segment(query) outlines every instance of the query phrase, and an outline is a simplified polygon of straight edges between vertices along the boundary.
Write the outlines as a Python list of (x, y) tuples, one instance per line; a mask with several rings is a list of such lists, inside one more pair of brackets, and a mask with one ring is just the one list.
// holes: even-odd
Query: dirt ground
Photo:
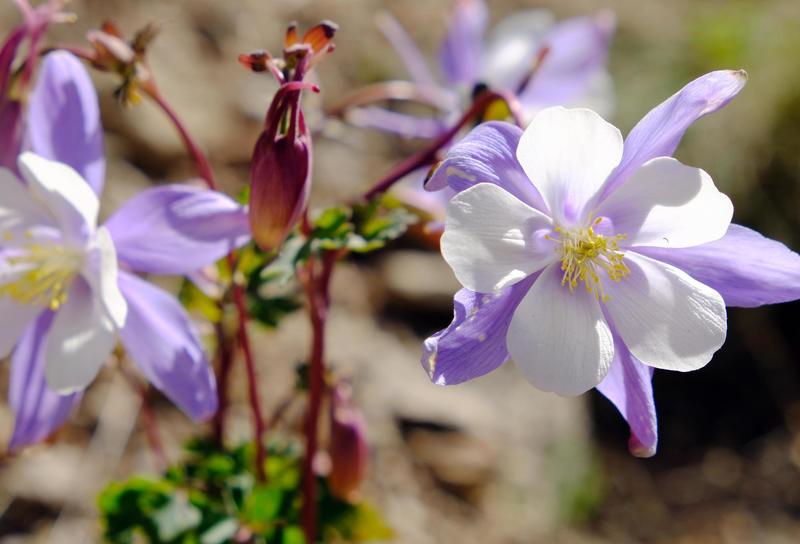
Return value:
[[(578, 398), (562, 398), (534, 390), (511, 364), (475, 382), (447, 389), (432, 385), (419, 363), (421, 339), (449, 322), (457, 283), (439, 256), (402, 242), (374, 257), (343, 263), (334, 277), (329, 360), (352, 379), (369, 427), (373, 463), (364, 494), (381, 508), (401, 543), (744, 543), (800, 543), (800, 339), (796, 334), (800, 305), (730, 312), (730, 340), (707, 369), (686, 376), (658, 372), (654, 381), (660, 417), (660, 452), (651, 460), (628, 456), (626, 426), (606, 400), (594, 393)], [(795, 65), (800, 46), (800, 5), (795, 0), (719, 2), (715, 1), (551, 0), (538, 3), (563, 17), (609, 8), (616, 14), (619, 28), (610, 63), (617, 91), (616, 124), (625, 132), (647, 111), (693, 77), (714, 68), (746, 68), (750, 74), (748, 89), (722, 112), (691, 129), (677, 156), (707, 170), (736, 203), (736, 220), (800, 248), (800, 74)], [(296, 19), (303, 27), (326, 18), (340, 23), (336, 53), (318, 70), (324, 105), (359, 84), (406, 77), (403, 68), (375, 27), (375, 14), (389, 10), (410, 30), (422, 49), (433, 57), (443, 32), (449, 1), (303, 0), (76, 0), (69, 5), (80, 21), (52, 31), (52, 43), (81, 42), (86, 31), (111, 18), (128, 33), (153, 20), (162, 30), (149, 55), (161, 87), (208, 152), (225, 190), (234, 195), (247, 181), (249, 156), (274, 85), (237, 64), (237, 54), (263, 48), (278, 50), (286, 23)], [(140, 422), (140, 399), (110, 367), (87, 394), (78, 412), (50, 444), (0, 459), (0, 543), (99, 541), (94, 497), (108, 480), (156, 471)], [(191, 178), (192, 168), (175, 133), (150, 103), (122, 110), (111, 95), (113, 78), (95, 73), (108, 135), (109, 168), (103, 215), (149, 184)], [(332, 123), (315, 143), (314, 207), (356, 195), (418, 145)], [(299, 311), (274, 332), (254, 325), (262, 395), (268, 410), (280, 403), (293, 378), (293, 364), (305, 356), (310, 341), (306, 317)], [(161, 398), (154, 399), (169, 457), (178, 459), (181, 443), (195, 432), (188, 420)], [(234, 373), (230, 442), (248, 436), (249, 422), (242, 374)], [(494, 22), (531, 2), (503, 0), (489, 2)], [(17, 17), (10, 2), (0, 4), (0, 32), (7, 32)], [(0, 402), (0, 445), (6, 443), (14, 419)], [(0, 387), (5, 391), (7, 364), (1, 364)]]

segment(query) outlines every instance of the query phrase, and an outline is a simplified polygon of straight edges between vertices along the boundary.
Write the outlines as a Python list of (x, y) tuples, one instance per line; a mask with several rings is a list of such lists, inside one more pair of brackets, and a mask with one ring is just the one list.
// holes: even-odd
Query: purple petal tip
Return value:
[(631, 434), (628, 445), (631, 455), (641, 458), (645, 458), (654, 457), (658, 445), (654, 444), (649, 447), (641, 443), (635, 435)]

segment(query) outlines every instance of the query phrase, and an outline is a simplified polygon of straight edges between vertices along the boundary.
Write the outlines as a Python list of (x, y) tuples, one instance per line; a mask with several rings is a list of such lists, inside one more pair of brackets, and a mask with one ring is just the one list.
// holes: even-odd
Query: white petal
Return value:
[(687, 166), (672, 158), (660, 157), (649, 161), (640, 168), (599, 206), (596, 215), (610, 217), (617, 233), (627, 233), (626, 246), (650, 246), (680, 248), (694, 246), (718, 240), (725, 234), (732, 218), (733, 206), (729, 198), (717, 190), (711, 177), (703, 170)]
[(620, 162), (623, 148), (623, 141), (619, 130), (589, 109), (566, 109), (560, 106), (545, 109), (538, 113), (521, 137), (517, 151), (517, 159), (548, 205), (554, 219), (559, 222), (569, 224), (581, 219), (586, 205), (599, 190), (610, 173)]
[(19, 156), (18, 165), (21, 173), (30, 185), (30, 191), (49, 212), (65, 233), (65, 236), (73, 242), (84, 243), (94, 231), (99, 209), (99, 200), (87, 182), (72, 168), (65, 164), (49, 160), (29, 152)]
[(36, 225), (47, 224), (51, 222), (46, 213), (39, 204), (31, 195), (25, 186), (11, 171), (0, 167), (0, 194), (2, 198), (0, 202), (0, 236), (11, 229)]
[(480, 183), (454, 196), (447, 206), (445, 229), (441, 242), (442, 254), (463, 286), (478, 292), (491, 292), (517, 282), (543, 267), (557, 258), (552, 246), (538, 242), (542, 238), (534, 233), (551, 227), (550, 219), (494, 184)]
[(117, 329), (121, 329), (124, 325), (127, 313), (127, 304), (118, 285), (118, 263), (114, 244), (111, 235), (106, 227), (100, 227), (97, 231), (88, 255), (88, 259), (84, 268), (83, 275), (91, 287), (100, 304)]
[(81, 277), (77, 277), (70, 290), (68, 300), (57, 312), (45, 345), (45, 375), (48, 386), (62, 395), (84, 389), (91, 383), (110, 354), (115, 344), (115, 328), (102, 307), (97, 302), (89, 286)]
[(2, 297), (0, 300), (0, 359), (7, 357), (11, 352), (25, 329), (28, 325), (43, 309), (32, 305), (21, 304), (8, 297)]
[(613, 338), (595, 297), (580, 287), (572, 291), (561, 285), (562, 274), (558, 265), (554, 264), (545, 269), (517, 308), (511, 322), (507, 337), (508, 349), (512, 359), (521, 369), (529, 381), (538, 388), (564, 395), (578, 395), (594, 387), (607, 375), (614, 356)]
[(622, 279), (619, 283), (607, 282), (604, 286), (608, 299), (606, 306), (617, 331), (633, 355), (643, 363), (658, 368), (682, 371), (696, 370), (707, 364), (724, 342), (727, 328), (726, 311), (723, 299), (717, 291), (695, 280), (678, 268), (629, 251), (625, 256), (625, 262), (630, 270), (630, 275)]

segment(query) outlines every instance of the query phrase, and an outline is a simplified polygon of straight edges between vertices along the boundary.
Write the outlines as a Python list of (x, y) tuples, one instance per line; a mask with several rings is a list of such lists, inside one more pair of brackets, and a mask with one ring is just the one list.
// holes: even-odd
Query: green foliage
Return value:
[(344, 249), (359, 253), (364, 253), (383, 248), (387, 242), (398, 238), (404, 234), (409, 226), (417, 222), (417, 217), (406, 209), (393, 203), (389, 200), (375, 199), (367, 203), (355, 205), (351, 208), (337, 207), (326, 209), (316, 221), (309, 241), (311, 249), (337, 250)]
[[(310, 234), (306, 236), (296, 233), (289, 237), (277, 254), (268, 255), (260, 251), (253, 244), (242, 250), (239, 257), (239, 270), (246, 277), (250, 316), (268, 327), (276, 327), (282, 318), (301, 307), (296, 272), (297, 268), (313, 255), (326, 251), (345, 251), (364, 253), (383, 248), (390, 241), (402, 236), (410, 225), (417, 221), (417, 217), (401, 206), (387, 199), (375, 199), (370, 202), (349, 207), (335, 207), (324, 210), (313, 223)], [(202, 310), (206, 306), (200, 297), (192, 291), (194, 306)]]
[(275, 255), (265, 254), (254, 245), (250, 245), (242, 251), (239, 260), (239, 271), (245, 275), (248, 299), (248, 310), (251, 317), (257, 321), (269, 327), (276, 327), (283, 318), (301, 307), (298, 286), (294, 280), (295, 266), (295, 255), (301, 243), (295, 236), (287, 241), (279, 254)]
[[(132, 478), (128, 481), (111, 483), (98, 498), (106, 541), (117, 544), (125, 544), (144, 540), (154, 543), (181, 544), (222, 544), (243, 536), (248, 542), (292, 544), (305, 544), (300, 522), (301, 505), (300, 484), (301, 455), (298, 449), (290, 445), (271, 445), (266, 466), (267, 484), (257, 484), (252, 471), (253, 461), (251, 444), (224, 451), (209, 442), (198, 440), (187, 445), (188, 458), (184, 463), (171, 467), (161, 479)], [(353, 504), (331, 496), (325, 479), (319, 478), (320, 542), (373, 542), (390, 539), (392, 534), (377, 511), (366, 503)]]

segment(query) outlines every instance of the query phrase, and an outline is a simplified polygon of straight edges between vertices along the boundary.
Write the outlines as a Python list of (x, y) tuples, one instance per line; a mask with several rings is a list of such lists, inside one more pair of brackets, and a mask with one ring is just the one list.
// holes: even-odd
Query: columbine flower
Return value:
[(657, 442), (656, 417), (651, 385), (652, 368), (686, 371), (702, 368), (724, 341), (726, 330), (725, 305), (754, 306), (800, 298), (800, 256), (746, 228), (730, 224), (732, 208), (729, 198), (718, 192), (708, 174), (670, 158), (687, 127), (698, 118), (725, 105), (742, 89), (747, 77), (741, 72), (720, 70), (697, 79), (645, 116), (623, 142), (618, 131), (591, 111), (555, 108), (542, 111), (524, 133), (511, 125), (491, 122), (478, 127), (452, 150), (429, 182), (436, 188), (447, 186), (460, 193), (450, 202), (442, 252), (464, 288), (455, 295), (455, 318), (449, 327), (426, 340), (423, 364), (436, 384), (455, 384), (490, 372), (511, 357), (535, 386), (562, 394), (579, 394), (595, 386), (615, 404), (631, 426), (631, 452), (645, 456), (654, 454)]
[(385, 13), (379, 20), (380, 28), (400, 56), (416, 87), (410, 97), (428, 102), (443, 111), (443, 117), (420, 118), (376, 107), (353, 109), (348, 114), (348, 121), (359, 126), (379, 129), (409, 137), (432, 138), (442, 133), (464, 110), (464, 104), (486, 86), (516, 94), (529, 120), (538, 110), (555, 105), (582, 105), (608, 114), (614, 104), (610, 77), (605, 69), (609, 44), (615, 26), (613, 16), (608, 13), (570, 19), (557, 23), (547, 10), (529, 10), (515, 13), (497, 24), (484, 42), (484, 36), (488, 20), (488, 10), (483, 0), (455, 0), (448, 31), (440, 50), (439, 60), (444, 81), (440, 84), (429, 69), (421, 53), (397, 21)]
[(48, 54), (30, 102), (28, 137), (33, 150), (20, 156), (19, 165), (24, 184), (8, 170), (0, 170), (3, 197), (0, 201), (0, 357), (13, 351), (9, 401), (16, 415), (12, 449), (38, 441), (60, 426), (109, 355), (119, 337), (130, 356), (150, 382), (194, 419), (206, 419), (217, 409), (214, 376), (185, 310), (173, 296), (135, 276), (132, 271), (160, 274), (186, 274), (212, 262), (248, 239), (246, 211), (222, 194), (183, 186), (165, 186), (145, 191), (118, 209), (102, 227), (96, 225), (105, 162), (97, 97), (88, 75), (78, 60), (65, 52)]

